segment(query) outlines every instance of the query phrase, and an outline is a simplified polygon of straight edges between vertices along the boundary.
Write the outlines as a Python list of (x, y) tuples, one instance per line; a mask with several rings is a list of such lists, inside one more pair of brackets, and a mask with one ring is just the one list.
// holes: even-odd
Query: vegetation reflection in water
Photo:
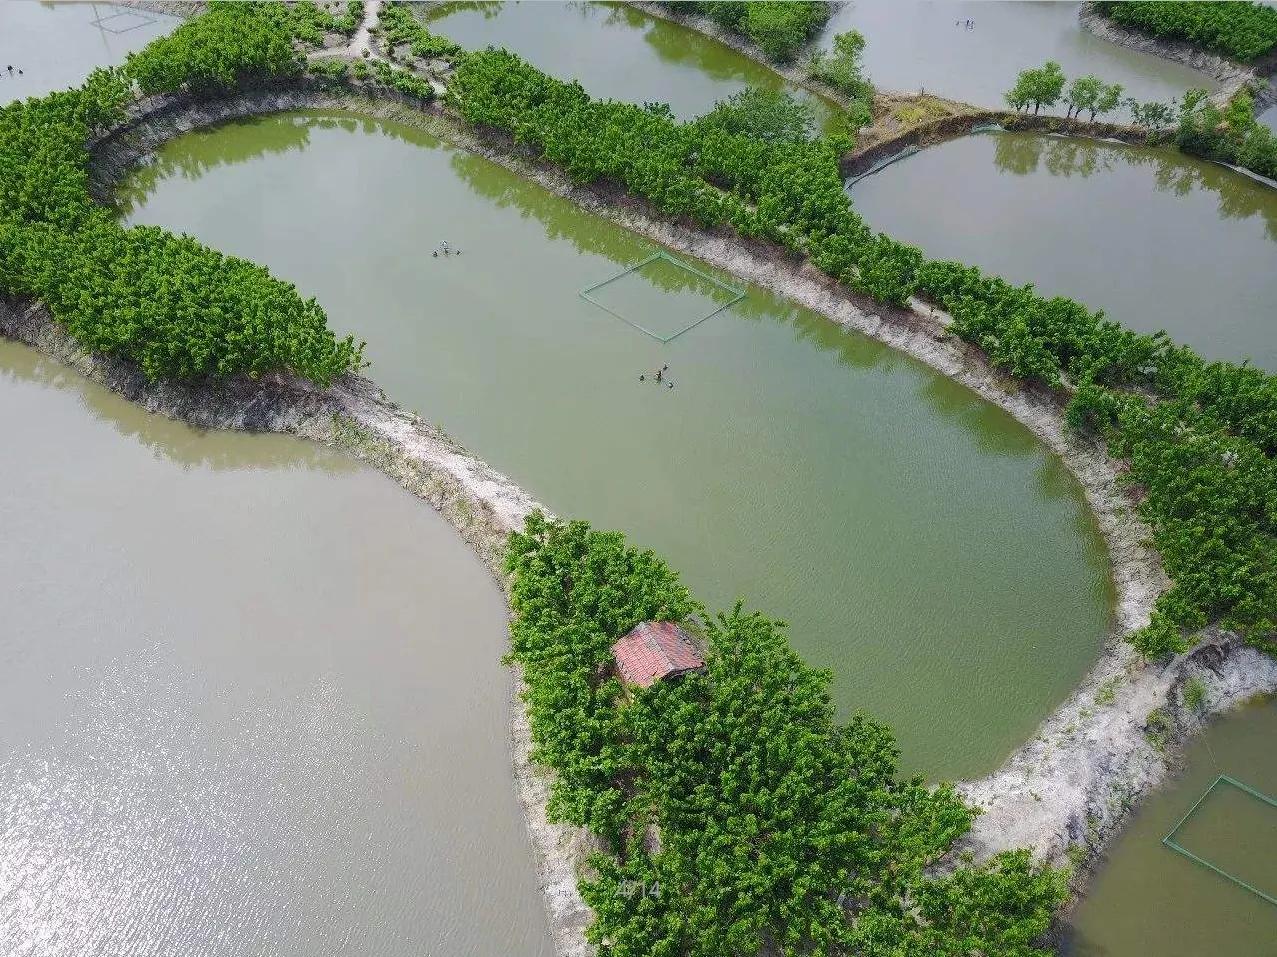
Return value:
[(856, 206), (873, 226), (922, 247), (929, 256), (976, 264), (1017, 283), (1034, 282), (1043, 293), (1078, 296), (1114, 320), (1144, 333), (1162, 329), (1211, 358), (1237, 360), (1248, 357), (1267, 369), (1277, 369), (1277, 319), (1271, 305), (1277, 298), (1277, 190), (1223, 167), (1173, 151), (1032, 134), (998, 133), (967, 137), (932, 147), (857, 182), (850, 191)]
[(5, 881), (0, 953), (63, 953), (86, 957), (166, 953), (296, 957), (349, 952), (392, 957), (444, 952), (491, 957), (552, 954), (530, 848), (512, 785), (509, 758), (509, 677), (498, 661), (507, 641), (504, 603), (489, 574), (442, 519), (379, 474), (323, 447), (283, 436), (204, 432), (152, 414), (29, 349), (0, 339), (0, 426), (6, 435), (5, 496), (0, 497), (1, 696), (0, 816), (6, 824), (0, 862)]
[[(754, 287), (744, 302), (664, 348), (580, 298), (577, 291), (646, 256), (652, 246), (477, 156), (445, 147), (425, 132), (340, 114), (303, 114), (248, 121), (180, 138), (124, 185), (120, 194), (132, 220), (186, 229), (218, 248), (264, 263), (320, 300), (336, 325), (368, 339), (373, 374), (392, 396), (430, 416), (557, 511), (625, 530), (670, 558), (705, 599), (722, 608), (739, 595), (791, 623), (794, 643), (811, 662), (835, 669), (835, 695), (843, 708), (864, 707), (897, 728), (908, 764), (945, 777), (986, 771), (1017, 745), (1084, 672), (1108, 626), (1112, 596), (1102, 544), (1072, 480), (1020, 425), (963, 389), (885, 348)], [(657, 391), (638, 376), (665, 363), (677, 388)], [(444, 239), (464, 254), (436, 259), (428, 253)]]
[(868, 39), (864, 59), (867, 75), (880, 88), (905, 92), (925, 91), (988, 107), (1004, 108), (1003, 92), (1010, 87), (1019, 71), (1054, 59), (1070, 77), (1093, 73), (1108, 82), (1122, 83), (1127, 93), (1141, 100), (1168, 100), (1193, 87), (1218, 88), (1218, 84), (1193, 69), (1159, 57), (1138, 53), (1092, 35), (1078, 22), (1079, 4), (1067, 2), (926, 2), (899, 3), (894, 0), (859, 0), (841, 5), (830, 18), (819, 42), (827, 48), (836, 34), (855, 28)]
[[(1222, 772), (1270, 794), (1277, 794), (1277, 700), (1266, 699), (1218, 721), (1188, 748), (1185, 771), (1162, 792), (1149, 799), (1108, 853), (1108, 861), (1075, 911), (1062, 951), (1065, 957), (1128, 957), (1138, 954), (1156, 954), (1160, 957), (1197, 957), (1204, 954), (1267, 957), (1277, 939), (1277, 908), (1161, 845), (1161, 839)], [(1220, 806), (1204, 816), (1203, 824), (1217, 828), (1212, 834), (1200, 834), (1220, 860), (1268, 887), (1277, 887), (1277, 810), (1235, 803), (1230, 807)], [(1229, 810), (1228, 819), (1214, 811)]]
[(677, 117), (685, 119), (707, 112), (715, 103), (751, 86), (771, 90), (787, 90), (812, 104), (822, 118), (832, 111), (822, 100), (785, 81), (777, 73), (710, 37), (620, 3), (597, 3), (525, 2), (463, 2), (443, 4), (425, 15), (431, 31), (448, 37), (469, 50), (493, 45), (507, 48), (542, 70), (565, 80), (578, 80), (592, 96), (634, 102), (667, 102)]

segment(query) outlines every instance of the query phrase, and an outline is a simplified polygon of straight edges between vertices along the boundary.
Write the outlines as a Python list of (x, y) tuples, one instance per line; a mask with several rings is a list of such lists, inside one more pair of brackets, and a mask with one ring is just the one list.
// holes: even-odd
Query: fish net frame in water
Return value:
[[(668, 343), (713, 317), (736, 305), (746, 297), (745, 290), (734, 287), (695, 267), (674, 257), (662, 250), (652, 254), (633, 265), (580, 291), (580, 295), (583, 299), (662, 343)], [(658, 261), (667, 262), (729, 293), (732, 297), (712, 311), (671, 334), (664, 336), (611, 308), (593, 296), (595, 292), (612, 283), (638, 272), (648, 265)]]
[[(143, 13), (136, 10), (122, 10), (122, 11), (97, 18), (90, 23), (91, 26), (97, 27), (110, 33), (119, 35), (157, 22), (156, 19), (148, 17)], [(110, 22), (124, 17), (130, 25), (126, 26), (119, 26)]]
[(1216, 790), (1222, 784), (1233, 787), (1270, 806), (1277, 812), (1277, 800), (1225, 774), (1220, 774), (1163, 839), (1162, 843), (1173, 851), (1206, 868), (1277, 907), (1277, 897), (1265, 892), (1190, 851), (1174, 839), (1181, 828)]

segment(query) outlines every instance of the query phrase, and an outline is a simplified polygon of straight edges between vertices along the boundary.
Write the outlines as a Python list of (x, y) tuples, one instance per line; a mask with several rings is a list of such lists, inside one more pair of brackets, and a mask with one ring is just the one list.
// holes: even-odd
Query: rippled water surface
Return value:
[(106, 957), (159, 955), (538, 955), (551, 953), (529, 845), (514, 794), (507, 747), (509, 676), (498, 661), (505, 644), (505, 604), (485, 569), (436, 514), (380, 475), (312, 445), (280, 437), (199, 432), (142, 411), (26, 349), (0, 340), (0, 429), (6, 437), (0, 468), (0, 609), (0, 835), (0, 953)]
[[(739, 597), (791, 623), (794, 644), (814, 663), (834, 669), (834, 694), (844, 711), (863, 706), (898, 728), (908, 765), (943, 777), (988, 770), (1024, 738), (1088, 667), (1110, 622), (1111, 592), (1103, 547), (1075, 484), (1025, 429), (991, 405), (904, 357), (752, 286), (745, 300), (664, 346), (578, 294), (650, 254), (652, 245), (490, 163), (406, 127), (310, 112), (235, 123), (175, 140), (119, 190), (130, 220), (188, 230), (217, 247), (267, 264), (326, 306), (335, 325), (368, 339), (372, 374), (392, 396), (443, 426), (558, 512), (627, 531), (671, 560), (703, 597), (720, 609)], [(608, 305), (667, 333), (718, 302), (666, 269), (643, 273), (605, 291)], [(675, 387), (638, 379), (666, 364)], [(464, 255), (431, 257), (443, 239)]]
[(930, 256), (976, 264), (1017, 283), (1034, 282), (1044, 293), (1069, 295), (1142, 332), (1163, 329), (1211, 358), (1239, 360), (1246, 357), (1272, 370), (1277, 364), (1277, 190), (1230, 170), (1174, 151), (1027, 134), (996, 133), (968, 137), (928, 148), (855, 183), (850, 192), (857, 209), (875, 226), (923, 248)]
[[(1277, 701), (1268, 698), (1218, 722), (1188, 749), (1186, 771), (1165, 790), (1151, 797), (1109, 852), (1108, 859), (1074, 914), (1063, 957), (1131, 957), (1156, 954), (1160, 957), (1271, 957), (1277, 953), (1277, 907), (1166, 848), (1161, 841), (1222, 772), (1266, 794), (1277, 797)], [(1177, 836), (1184, 846), (1277, 897), (1277, 810), (1233, 788), (1221, 787), (1207, 799)]]

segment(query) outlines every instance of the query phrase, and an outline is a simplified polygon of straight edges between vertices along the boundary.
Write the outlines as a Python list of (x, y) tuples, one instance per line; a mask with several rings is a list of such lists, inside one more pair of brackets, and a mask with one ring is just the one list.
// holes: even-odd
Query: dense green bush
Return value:
[(864, 74), (861, 59), (866, 40), (858, 31), (852, 30), (834, 36), (831, 50), (818, 50), (814, 52), (808, 66), (809, 75), (851, 98), (853, 102), (847, 108), (847, 122), (852, 129), (858, 129), (872, 123), (874, 88)]
[(363, 17), (363, 0), (347, 0), (345, 11), (341, 17), (335, 18), (333, 26), (336, 32), (351, 35), (356, 31)]
[(1230, 0), (1226, 2), (1155, 0), (1122, 0), (1115, 2), (1108, 1), (1095, 4), (1101, 13), (1119, 23), (1161, 37), (1190, 41), (1222, 55), (1243, 61), (1254, 60), (1277, 47), (1277, 9), (1260, 4)]
[(1127, 480), (1139, 491), (1139, 511), (1153, 528), (1154, 540), (1174, 587), (1159, 598), (1151, 625), (1134, 635), (1137, 648), (1154, 658), (1186, 649), (1185, 637), (1215, 619), (1261, 646), (1277, 653), (1277, 463), (1254, 442), (1229, 431), (1218, 419), (1189, 397), (1160, 401), (1084, 383), (1070, 405), (1070, 420), (1105, 436), (1113, 453), (1131, 463)]
[(713, 2), (683, 1), (663, 4), (678, 13), (693, 11), (706, 14), (724, 29), (737, 33), (753, 41), (771, 59), (787, 63), (825, 24), (829, 15), (828, 3), (809, 0), (764, 0)]
[(12, 103), (0, 110), (0, 222), (19, 223), (30, 220), (61, 223), (69, 229), (82, 220), (91, 208), (88, 185), (86, 141), (93, 130), (118, 122), (130, 97), (128, 82), (114, 71), (94, 71), (82, 90), (72, 90)]
[[(652, 553), (628, 548), (620, 534), (593, 531), (584, 522), (553, 523), (536, 513), (511, 540), (505, 567), (512, 577), (512, 657), (523, 666), (535, 759), (556, 769), (550, 809), (556, 818), (593, 829), (606, 843), (581, 891), (597, 916), (587, 935), (608, 956), (754, 957), (766, 943), (785, 955), (1030, 955), (1066, 891), (1061, 875), (1032, 867), (1026, 853), (1002, 855), (985, 867), (963, 868), (948, 878), (929, 879), (923, 870), (968, 829), (972, 816), (950, 787), (929, 788), (919, 778), (897, 778), (898, 751), (889, 730), (861, 714), (838, 726), (828, 691), (830, 673), (809, 668), (792, 652), (780, 624), (737, 607), (726, 615), (706, 617), (673, 572)], [(645, 690), (623, 688), (610, 670), (612, 642), (642, 620), (691, 618), (706, 646), (706, 671)], [(660, 830), (660, 850), (644, 840), (650, 826)]]
[(741, 135), (768, 143), (783, 142), (802, 142), (812, 138), (815, 128), (814, 112), (809, 104), (796, 99), (788, 93), (748, 87), (718, 104), (701, 118), (698, 124), (705, 129), (713, 129), (731, 135)]
[(408, 45), (413, 55), (425, 59), (453, 56), (461, 52), (461, 48), (449, 39), (432, 34), (409, 8), (399, 3), (391, 3), (383, 6), (379, 18), (378, 32), (384, 39), (383, 49), (390, 51), (401, 45)]
[(1005, 101), (1016, 111), (1026, 110), (1031, 104), (1036, 115), (1043, 106), (1052, 107), (1063, 97), (1066, 78), (1059, 64), (1053, 61), (1047, 61), (1042, 67), (1029, 69), (1020, 72), (1012, 89), (1005, 94)]
[[(197, 95), (210, 96), (269, 80), (300, 75), (304, 65), (294, 46), (295, 35), (314, 36), (318, 29), (311, 17), (283, 4), (216, 2), (203, 14), (182, 24), (169, 35), (154, 40), (141, 51), (128, 55), (127, 68), (145, 94), (172, 93), (185, 90)], [(311, 3), (308, 8), (320, 12)]]
[(293, 286), (272, 278), (263, 267), (215, 252), (186, 236), (175, 236), (155, 227), (123, 228), (103, 211), (96, 211), (73, 232), (51, 224), (8, 226), (0, 244), (0, 282), (8, 293), (41, 300), (82, 346), (94, 352), (133, 359), (150, 379), (247, 375), (255, 377), (274, 371), (289, 371), (325, 385), (360, 362), (360, 349), (349, 338), (337, 341), (328, 329), (324, 313), (313, 299), (301, 300)]
[[(245, 51), (273, 49), (281, 16), (254, 6), (221, 5), (143, 50), (122, 70), (96, 70), (80, 88), (0, 108), (0, 294), (40, 300), (85, 349), (132, 359), (151, 378), (246, 375), (291, 372), (325, 385), (362, 362), (361, 349), (349, 337), (339, 340), (328, 330), (322, 309), (259, 267), (215, 252), (190, 239), (152, 228), (124, 229), (91, 200), (88, 191), (88, 137), (120, 121), (131, 98), (131, 74), (136, 67), (164, 87), (207, 89), (212, 63), (239, 82), (252, 72), (229, 65)], [(200, 53), (185, 74), (183, 55), (195, 49)], [(173, 44), (181, 30), (203, 24)], [(296, 64), (290, 45), (286, 61)]]
[(1265, 176), (1277, 179), (1277, 134), (1255, 119), (1253, 97), (1246, 91), (1239, 92), (1222, 108), (1211, 102), (1203, 90), (1193, 90), (1186, 94), (1180, 109), (1179, 122), (1175, 137), (1177, 145), (1185, 151), (1211, 159), (1243, 166)]

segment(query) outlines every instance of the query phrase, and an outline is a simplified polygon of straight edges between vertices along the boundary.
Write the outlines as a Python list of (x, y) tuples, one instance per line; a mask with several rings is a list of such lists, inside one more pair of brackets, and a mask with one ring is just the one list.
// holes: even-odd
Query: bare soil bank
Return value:
[[(129, 122), (94, 145), (93, 189), (105, 201), (112, 185), (125, 170), (175, 135), (230, 119), (300, 108), (345, 109), (420, 126), (536, 181), (556, 194), (639, 234), (770, 289), (913, 356), (1010, 412), (1061, 457), (1080, 482), (1108, 545), (1118, 592), (1117, 628), (1082, 685), (993, 776), (960, 785), (965, 797), (984, 810), (961, 848), (981, 857), (1023, 845), (1057, 865), (1069, 859), (1093, 859), (1135, 804), (1167, 775), (1178, 742), (1198, 728), (1205, 714), (1223, 711), (1260, 692), (1277, 690), (1277, 663), (1225, 635), (1210, 635), (1200, 648), (1163, 668), (1143, 663), (1123, 637), (1147, 622), (1152, 603), (1167, 583), (1158, 556), (1145, 543), (1150, 533), (1134, 514), (1118, 482), (1119, 467), (1101, 448), (1067, 431), (1060, 396), (1027, 390), (991, 369), (977, 351), (947, 332), (947, 316), (919, 302), (907, 310), (886, 309), (860, 298), (782, 249), (661, 219), (641, 202), (614, 189), (578, 187), (494, 134), (465, 129), (436, 107), (422, 108), (382, 91), (374, 97), (308, 83), (204, 104), (177, 97), (142, 101)], [(325, 392), (288, 379), (148, 385), (135, 367), (116, 360), (85, 355), (37, 305), (8, 303), (0, 307), (0, 332), (34, 346), (152, 410), (205, 427), (279, 431), (334, 445), (379, 468), (442, 512), (497, 574), (504, 537), (537, 504), (526, 492), (411, 413), (395, 405), (368, 379), (350, 375)], [(516, 774), (559, 954), (576, 956), (593, 953), (582, 932), (591, 918), (575, 887), (575, 868), (591, 842), (586, 834), (546, 822), (547, 776), (530, 764), (526, 714), (516, 701), (512, 733)], [(1179, 704), (1179, 687), (1194, 675), (1208, 688), (1205, 712), (1190, 715)], [(1150, 736), (1148, 716), (1159, 708), (1173, 718), (1168, 734)]]

